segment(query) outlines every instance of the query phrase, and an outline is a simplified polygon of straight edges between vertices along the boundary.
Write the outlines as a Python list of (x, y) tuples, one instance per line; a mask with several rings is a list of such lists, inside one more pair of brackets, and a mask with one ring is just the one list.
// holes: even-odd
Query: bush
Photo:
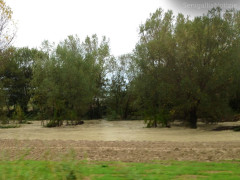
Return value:
[(240, 126), (237, 126), (232, 130), (236, 131), (240, 131)]
[(44, 126), (49, 128), (54, 127), (59, 127), (60, 125), (59, 121), (50, 120), (52, 121), (50, 121)]
[(109, 120), (120, 120), (121, 119), (120, 114), (119, 116), (117, 112), (113, 110), (113, 111), (110, 112), (107, 118)]
[(17, 105), (15, 110), (13, 118), (17, 120), (18, 120), (19, 123), (22, 124), (24, 119), (25, 119), (25, 116), (23, 111), (20, 105)]
[(145, 115), (146, 119), (145, 117), (145, 123), (147, 124), (147, 128), (156, 127), (159, 125), (161, 125), (163, 127), (170, 127), (170, 119), (171, 121), (170, 114), (166, 111), (163, 110), (158, 113), (154, 115), (146, 116)]
[(0, 123), (3, 124), (9, 124), (9, 121), (6, 115), (6, 112), (5, 111), (0, 109)]
[(0, 125), (0, 128), (4, 129), (13, 128), (19, 128), (20, 126), (21, 125), (13, 124), (8, 124), (6, 125)]
[(4, 116), (0, 116), (0, 123), (3, 124), (9, 124), (9, 120)]

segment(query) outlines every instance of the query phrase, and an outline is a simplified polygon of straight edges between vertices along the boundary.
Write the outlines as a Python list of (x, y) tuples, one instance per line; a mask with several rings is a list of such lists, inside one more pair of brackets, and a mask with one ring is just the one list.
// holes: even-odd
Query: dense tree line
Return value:
[(222, 12), (220, 8), (214, 8), (205, 15), (191, 19), (180, 14), (174, 19), (172, 11), (164, 13), (162, 9), (158, 9), (144, 24), (140, 26), (140, 32), (141, 38), (136, 48), (134, 55), (138, 71), (136, 78), (137, 88), (146, 113), (151, 120), (149, 126), (156, 126), (158, 122), (163, 123), (168, 119), (183, 119), (191, 128), (196, 128), (197, 124), (197, 119), (201, 118), (207, 121), (217, 121), (230, 114), (229, 99), (235, 95), (236, 91), (239, 87), (239, 70), (240, 20), (240, 12), (233, 10)]
[[(240, 12), (236, 10), (229, 10), (224, 12), (219, 8), (214, 8), (205, 15), (191, 19), (181, 14), (175, 18), (172, 11), (165, 12), (161, 9), (157, 9), (139, 28), (140, 39), (132, 53), (118, 57), (113, 57), (110, 52), (109, 42), (105, 36), (100, 41), (96, 34), (82, 41), (76, 36), (70, 36), (57, 45), (44, 41), (40, 49), (16, 48), (10, 46), (11, 38), (0, 39), (0, 118), (2, 123), (8, 123), (8, 119), (16, 119), (20, 122), (27, 118), (42, 119), (51, 119), (47, 126), (61, 126), (66, 119), (68, 124), (79, 124), (84, 119), (106, 118), (111, 119), (145, 119), (148, 127), (169, 126), (171, 121), (178, 119), (191, 128), (196, 128), (198, 118), (208, 122), (217, 122), (240, 111)], [(0, 25), (5, 20), (11, 21), (11, 10), (0, 0), (1, 14)]]
[(104, 86), (105, 77), (104, 72), (105, 65), (110, 57), (109, 52), (109, 47), (105, 37), (103, 37), (102, 42), (97, 42), (99, 41), (96, 35), (94, 35), (90, 38), (88, 36), (82, 44), (77, 36), (70, 36), (65, 40), (57, 45), (56, 49), (55, 49), (45, 57), (47, 59), (40, 59), (36, 61), (33, 70), (32, 86), (34, 87), (33, 94), (33, 99), (39, 113), (41, 113), (41, 118), (51, 118), (61, 125), (63, 119), (79, 120), (86, 115), (87, 111), (92, 111), (93, 106), (100, 106), (102, 93)]

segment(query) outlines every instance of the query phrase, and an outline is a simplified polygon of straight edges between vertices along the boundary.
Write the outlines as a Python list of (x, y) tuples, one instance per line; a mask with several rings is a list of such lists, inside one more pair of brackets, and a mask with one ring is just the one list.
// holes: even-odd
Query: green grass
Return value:
[(0, 161), (0, 179), (3, 180), (28, 180), (32, 179), (36, 180), (67, 179), (65, 180), (84, 179), (109, 180), (127, 179), (131, 180), (134, 179), (139, 180), (144, 179), (148, 180), (169, 179), (224, 179), (231, 180), (240, 179), (240, 161), (228, 162), (178, 162), (174, 161), (166, 162), (167, 161), (148, 163), (134, 163), (112, 162), (99, 162), (77, 161), (64, 161), (60, 162), (56, 161), (40, 161), (21, 160), (17, 161)]

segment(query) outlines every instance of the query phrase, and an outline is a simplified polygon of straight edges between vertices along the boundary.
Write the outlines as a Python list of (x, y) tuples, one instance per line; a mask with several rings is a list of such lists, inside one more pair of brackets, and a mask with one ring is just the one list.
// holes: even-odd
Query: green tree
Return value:
[(4, 107), (6, 106), (5, 101), (6, 96), (4, 91), (2, 83), (0, 83), (0, 122), (3, 122), (6, 118), (6, 111), (5, 113)]
[(92, 59), (92, 60), (97, 68), (95, 72), (92, 72), (95, 74), (96, 78), (96, 92), (93, 99), (88, 112), (88, 118), (93, 119), (97, 119), (102, 118), (105, 114), (105, 110), (106, 88), (108, 79), (108, 75), (111, 70), (110, 64), (114, 59), (114, 57), (110, 54), (110, 50), (109, 41), (105, 36), (102, 39), (100, 43), (97, 35), (92, 35), (91, 37), (87, 37), (83, 43), (83, 48), (87, 59)]
[(137, 69), (137, 75), (134, 81), (136, 87), (135, 90), (139, 97), (138, 101), (142, 111), (143, 116), (147, 119), (149, 128), (150, 126), (156, 127), (159, 124), (168, 125), (162, 119), (163, 112), (167, 112), (171, 109), (168, 99), (173, 95), (168, 91), (170, 84), (165, 83), (164, 78), (168, 78), (165, 71), (170, 64), (173, 63), (175, 57), (174, 52), (175, 44), (173, 32), (174, 32), (173, 25), (173, 15), (172, 11), (168, 11), (168, 12), (164, 14), (162, 9), (158, 9), (146, 22), (140, 26), (140, 41), (137, 45), (134, 54), (133, 59), (136, 63)]
[[(5, 50), (11, 43), (15, 35), (15, 27), (14, 23), (12, 19), (12, 12), (10, 7), (6, 5), (5, 1), (4, 0), (0, 0), (0, 72), (4, 71), (3, 70), (4, 65), (3, 62), (4, 57), (3, 50)], [(2, 82), (2, 77), (0, 77), (0, 119), (4, 118), (5, 111), (4, 109), (6, 105), (6, 101), (7, 97), (6, 95), (4, 86)]]
[(171, 10), (164, 14), (162, 10), (158, 9), (140, 28), (141, 39), (135, 50), (135, 54), (136, 62), (139, 68), (138, 83), (142, 93), (140, 93), (144, 107), (150, 107), (149, 114), (154, 115), (153, 120), (155, 127), (160, 113), (168, 114), (175, 118), (182, 118), (192, 128), (197, 128), (197, 118), (202, 118), (208, 121), (217, 121), (224, 117), (229, 111), (229, 98), (234, 88), (234, 80), (236, 77), (236, 68), (239, 68), (239, 11), (228, 11), (223, 14), (220, 8), (210, 10), (208, 14), (191, 20), (180, 14), (174, 19)]
[(36, 59), (41, 57), (43, 53), (35, 49), (22, 48), (16, 49), (18, 48), (8, 48), (2, 52), (2, 57), (0, 61), (2, 65), (1, 67), (0, 74), (1, 82), (5, 92), (4, 92), (6, 96), (5, 101), (6, 99), (5, 104), (7, 107), (8, 111), (10, 111), (10, 107), (19, 104), (24, 113), (27, 113), (28, 108), (28, 104), (31, 97), (31, 87), (30, 83), (32, 78), (32, 68)]
[(108, 117), (111, 119), (132, 119), (135, 114), (134, 113), (136, 108), (134, 104), (136, 97), (135, 97), (132, 85), (132, 81), (134, 77), (132, 73), (131, 64), (131, 55), (122, 55), (116, 60), (111, 62), (111, 66), (113, 70), (111, 72), (110, 77), (111, 75), (111, 79), (108, 84), (107, 89), (107, 95), (106, 102)]
[(91, 40), (88, 36), (83, 44), (77, 36), (70, 36), (58, 45), (54, 52), (50, 53), (48, 57), (44, 60), (39, 60), (34, 68), (33, 79), (32, 83), (35, 88), (34, 91), (34, 100), (42, 114), (42, 118), (48, 118), (52, 119), (53, 124), (61, 125), (63, 119), (71, 119), (77, 123), (81, 122), (81, 118), (86, 114), (93, 101), (94, 97), (98, 95), (100, 86), (97, 84), (101, 79), (99, 77), (102, 71), (102, 66), (100, 61), (105, 59), (101, 59), (100, 55), (101, 44), (99, 48), (96, 41), (98, 37), (94, 36)]

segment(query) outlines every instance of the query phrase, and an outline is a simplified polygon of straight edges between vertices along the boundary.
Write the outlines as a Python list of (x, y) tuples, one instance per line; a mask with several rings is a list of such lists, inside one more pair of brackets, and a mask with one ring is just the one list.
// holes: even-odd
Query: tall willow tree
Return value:
[(98, 70), (93, 72), (92, 72), (96, 77), (95, 81), (97, 90), (92, 100), (89, 111), (88, 112), (88, 118), (93, 119), (97, 119), (102, 118), (104, 114), (105, 116), (106, 110), (105, 106), (106, 92), (106, 87), (108, 79), (108, 75), (111, 70), (111, 64), (110, 62), (114, 61), (114, 57), (110, 54), (110, 51), (109, 42), (106, 37), (103, 37), (101, 41), (99, 42), (97, 35), (92, 35), (92, 37), (87, 37), (83, 43), (82, 44), (84, 50), (85, 56), (85, 58), (92, 62), (97, 66)]
[(223, 13), (220, 8), (215, 8), (208, 12), (208, 14), (191, 20), (181, 14), (174, 18), (171, 11), (164, 13), (162, 9), (158, 9), (144, 24), (140, 26), (140, 32), (141, 38), (135, 50), (135, 59), (136, 63), (139, 68), (139, 72), (136, 81), (140, 91), (139, 92), (144, 108), (150, 116), (150, 126), (156, 126), (158, 121), (163, 121), (171, 117), (183, 119), (192, 128), (197, 128), (197, 118), (202, 118), (208, 121), (214, 121), (219, 120), (225, 116), (229, 111), (229, 98), (235, 90), (234, 84), (236, 79), (236, 75), (239, 68), (240, 33), (239, 29), (240, 21), (239, 11), (234, 10)]
[[(134, 59), (136, 63), (137, 67), (137, 76), (135, 80), (137, 94), (139, 95), (139, 103), (145, 117), (148, 121), (148, 125), (149, 127), (153, 126), (156, 127), (158, 123), (162, 123), (163, 125), (167, 125), (167, 121), (169, 118), (168, 112), (170, 111), (171, 106), (169, 98), (173, 96), (168, 90), (172, 85), (167, 83), (169, 78), (166, 71), (171, 69), (166, 68), (173, 64), (175, 57), (174, 51), (175, 45), (173, 24), (173, 15), (172, 11), (169, 11), (164, 14), (162, 9), (158, 9), (146, 22), (140, 26), (140, 40), (136, 47), (134, 54)], [(175, 76), (173, 73), (171, 76)]]

